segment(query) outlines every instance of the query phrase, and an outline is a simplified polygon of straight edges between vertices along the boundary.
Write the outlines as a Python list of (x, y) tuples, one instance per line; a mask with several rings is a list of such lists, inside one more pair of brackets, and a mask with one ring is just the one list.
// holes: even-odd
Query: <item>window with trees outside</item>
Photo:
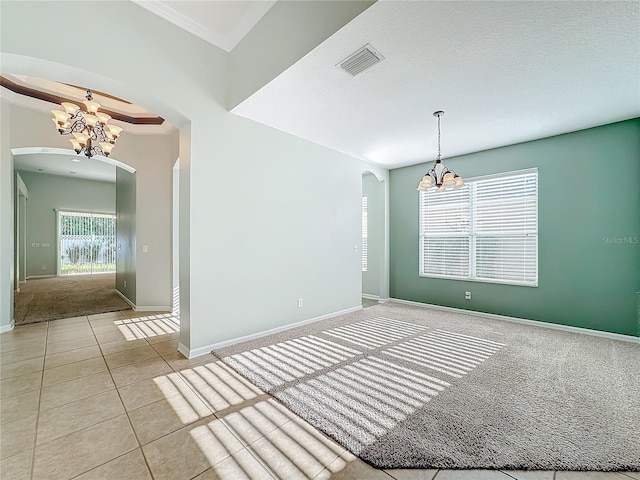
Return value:
[(520, 171), (471, 179), (460, 189), (441, 192), (420, 192), (420, 257), (419, 276), (534, 286), (538, 285), (538, 176), (537, 169)]
[(58, 211), (58, 222), (59, 274), (63, 275), (80, 274), (109, 273), (116, 271), (116, 215), (108, 214), (89, 213)]

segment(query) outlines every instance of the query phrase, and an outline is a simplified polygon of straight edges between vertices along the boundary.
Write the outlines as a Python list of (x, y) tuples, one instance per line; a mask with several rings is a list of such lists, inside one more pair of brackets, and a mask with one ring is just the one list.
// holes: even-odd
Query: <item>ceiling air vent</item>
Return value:
[(355, 76), (361, 73), (385, 58), (378, 51), (369, 44), (367, 44), (338, 64), (338, 66), (351, 75)]

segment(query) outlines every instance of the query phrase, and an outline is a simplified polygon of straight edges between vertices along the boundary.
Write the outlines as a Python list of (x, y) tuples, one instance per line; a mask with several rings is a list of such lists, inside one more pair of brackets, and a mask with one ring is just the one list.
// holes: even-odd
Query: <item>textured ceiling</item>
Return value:
[[(436, 157), (436, 121), (431, 112), (445, 110), (442, 120), (442, 149), (444, 158), (569, 132), (640, 116), (640, 2), (471, 2), (379, 1), (287, 70), (234, 109), (235, 113), (388, 168), (425, 162)], [(386, 58), (357, 77), (349, 76), (336, 65), (368, 42)]]
[(272, 0), (261, 0), (257, 1), (247, 0), (212, 1), (208, 0), (131, 0), (135, 3), (181, 28), (226, 51), (230, 52), (267, 12), (276, 2)]

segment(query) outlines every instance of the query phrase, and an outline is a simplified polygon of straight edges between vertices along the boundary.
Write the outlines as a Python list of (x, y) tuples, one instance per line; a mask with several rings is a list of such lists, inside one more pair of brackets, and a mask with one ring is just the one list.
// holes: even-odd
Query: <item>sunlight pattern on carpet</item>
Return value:
[(383, 352), (387, 355), (413, 363), (454, 377), (460, 378), (502, 348), (504, 344), (441, 330), (435, 330), (397, 345)]
[(370, 349), (377, 348), (398, 340), (421, 332), (428, 329), (425, 327), (410, 323), (383, 317), (377, 317), (359, 322), (338, 327), (324, 331), (322, 333), (359, 346)]
[(286, 383), (339, 363), (362, 353), (359, 351), (313, 335), (309, 335), (273, 345), (237, 354), (228, 359), (228, 364), (240, 371), (250, 371), (261, 388), (269, 388)]
[(315, 424), (338, 440), (357, 455), (363, 448), (393, 428), (447, 387), (448, 383), (433, 377), (372, 356), (353, 363), (348, 364), (343, 367), (286, 389), (278, 394), (278, 398), (288, 405), (303, 405), (310, 411)]
[[(223, 359), (229, 365), (283, 402), (287, 406), (357, 454), (398, 425), (451, 385), (446, 379), (460, 379), (502, 348), (504, 344), (475, 337), (382, 317), (375, 317), (271, 345), (234, 354)], [(364, 352), (346, 346), (355, 345), (362, 348)], [(408, 367), (412, 364), (416, 365), (416, 369)]]

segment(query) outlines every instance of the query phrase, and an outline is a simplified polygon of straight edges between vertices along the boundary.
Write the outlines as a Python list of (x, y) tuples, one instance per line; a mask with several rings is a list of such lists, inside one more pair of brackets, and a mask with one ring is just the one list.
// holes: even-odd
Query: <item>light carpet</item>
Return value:
[(397, 304), (386, 304), (213, 351), (227, 364), (368, 463), (379, 468), (502, 469), (543, 470), (640, 470), (640, 353), (639, 344)]

